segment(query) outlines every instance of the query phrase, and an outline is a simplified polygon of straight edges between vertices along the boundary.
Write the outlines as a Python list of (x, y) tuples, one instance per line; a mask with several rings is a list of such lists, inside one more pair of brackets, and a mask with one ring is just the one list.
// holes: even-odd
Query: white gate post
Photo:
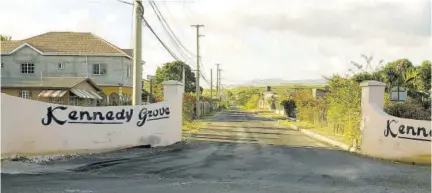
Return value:
[(172, 126), (175, 127), (175, 131), (178, 132), (176, 136), (180, 136), (180, 140), (179, 138), (178, 141), (181, 141), (182, 128), (182, 114), (183, 90), (183, 84), (178, 81), (170, 80), (163, 83), (164, 87), (164, 101), (168, 102), (170, 105), (170, 119), (172, 119)]
[(378, 107), (383, 108), (384, 106), (384, 93), (386, 84), (381, 82), (375, 81), (366, 81), (359, 84), (362, 88), (361, 102), (362, 112), (367, 105), (365, 104), (373, 104)]
[(361, 88), (362, 86), (361, 97), (361, 111), (360, 134), (360, 148), (363, 149), (365, 144), (363, 144), (365, 131), (368, 129), (376, 129), (374, 128), (366, 128), (368, 124), (367, 123), (370, 119), (369, 115), (370, 115), (373, 110), (368, 107), (371, 105), (373, 105), (381, 109), (383, 109), (384, 105), (384, 96), (385, 88), (386, 84), (381, 82), (375, 81), (365, 81), (360, 84)]

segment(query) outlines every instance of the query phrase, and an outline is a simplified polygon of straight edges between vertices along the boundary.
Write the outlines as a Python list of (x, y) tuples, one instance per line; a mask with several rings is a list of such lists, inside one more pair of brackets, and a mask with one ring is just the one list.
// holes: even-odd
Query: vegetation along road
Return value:
[[(430, 167), (394, 163), (364, 157), (330, 148), (319, 142), (304, 136), (300, 132), (277, 126), (274, 121), (237, 110), (223, 112), (208, 122), (206, 127), (191, 136), (193, 140), (162, 148), (133, 148), (108, 153), (59, 158), (37, 163), (28, 160), (14, 161), (4, 161), (2, 168), (2, 192), (8, 193), (43, 192), (85, 192), (89, 193), (132, 192), (178, 193), (183, 192), (192, 193), (215, 192), (317, 192), (322, 193), (329, 192), (393, 192), (430, 192)], [(15, 171), (7, 166), (14, 165)], [(23, 168), (17, 171), (17, 165)]]

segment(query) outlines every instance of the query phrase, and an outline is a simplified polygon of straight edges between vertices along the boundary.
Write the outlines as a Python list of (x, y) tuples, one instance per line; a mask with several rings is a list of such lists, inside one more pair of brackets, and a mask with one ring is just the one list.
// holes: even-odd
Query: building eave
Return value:
[(43, 54), (43, 52), (37, 49), (31, 45), (27, 43), (23, 43), (23, 44), (14, 49), (9, 52), (8, 51), (8, 55), (10, 55), (23, 48), (27, 46), (28, 47), (29, 47), (40, 54)]
[(67, 90), (72, 88), (64, 87), (57, 87), (41, 86), (24, 86), (26, 85), (22, 86), (9, 86), (1, 85), (1, 88), (12, 89), (26, 88), (31, 89), (62, 89)]
[[(121, 57), (125, 57), (129, 59), (131, 59), (133, 58), (125, 54), (119, 53), (83, 53), (77, 52), (79, 53), (63, 52), (42, 52), (33, 47), (29, 45), (32, 49), (36, 51), (40, 54), (46, 56), (106, 56)], [(1, 54), (2, 56), (11, 55), (24, 46), (22, 45), (15, 49), (10, 52), (2, 52)]]

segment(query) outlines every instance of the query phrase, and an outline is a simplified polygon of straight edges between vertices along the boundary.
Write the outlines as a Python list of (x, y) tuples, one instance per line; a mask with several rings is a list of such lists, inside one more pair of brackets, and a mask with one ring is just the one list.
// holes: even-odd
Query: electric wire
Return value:
[(159, 14), (163, 22), (166, 26), (169, 31), (170, 33), (171, 31), (172, 36), (179, 46), (188, 54), (192, 56), (196, 56), (184, 46), (174, 32), (168, 23), (163, 15), (155, 2), (156, 1), (150, 1), (150, 4), (153, 4), (154, 6), (155, 11)]
[(165, 32), (169, 37), (174, 46), (182, 58), (183, 59), (185, 60), (189, 57), (185, 56), (185, 55), (180, 47), (181, 41), (180, 43), (176, 41), (175, 36), (176, 35), (173, 35), (172, 31), (169, 30), (169, 25), (166, 21), (161, 13), (157, 8), (156, 5), (157, 7), (156, 3), (153, 2), (155, 1), (150, 1), (149, 3), (162, 26)]

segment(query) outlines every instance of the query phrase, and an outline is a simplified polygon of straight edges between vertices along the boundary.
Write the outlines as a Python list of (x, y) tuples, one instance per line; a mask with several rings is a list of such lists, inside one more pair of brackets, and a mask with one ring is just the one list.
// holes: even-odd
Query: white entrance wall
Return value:
[(169, 81), (164, 84), (164, 95), (165, 101), (148, 105), (132, 106), (81, 107), (77, 106), (59, 105), (24, 99), (8, 95), (2, 93), (1, 98), (1, 156), (25, 154), (43, 154), (68, 153), (104, 150), (143, 145), (160, 146), (166, 146), (181, 141), (182, 127), (181, 123), (182, 101), (182, 83), (175, 81)]
[(385, 84), (377, 81), (368, 81), (362, 83), (362, 116), (361, 129), (362, 137), (360, 147), (362, 153), (375, 157), (403, 161), (424, 163), (425, 162), (430, 163), (431, 149), (431, 121), (406, 119), (388, 115), (383, 111), (384, 101), (384, 96)]

